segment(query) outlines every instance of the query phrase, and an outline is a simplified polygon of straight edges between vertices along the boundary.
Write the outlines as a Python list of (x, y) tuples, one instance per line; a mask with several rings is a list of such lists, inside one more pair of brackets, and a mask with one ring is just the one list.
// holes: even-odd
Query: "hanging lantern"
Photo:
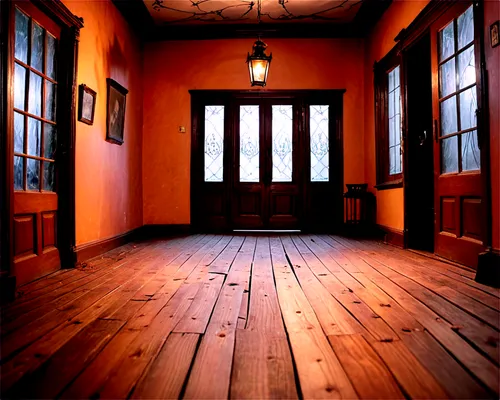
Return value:
[(267, 79), (270, 65), (272, 58), (272, 52), (268, 57), (265, 53), (265, 49), (267, 48), (267, 45), (259, 39), (253, 44), (253, 53), (247, 57), (247, 62), (249, 69), (250, 78), (251, 86), (259, 86), (263, 87), (266, 86)]

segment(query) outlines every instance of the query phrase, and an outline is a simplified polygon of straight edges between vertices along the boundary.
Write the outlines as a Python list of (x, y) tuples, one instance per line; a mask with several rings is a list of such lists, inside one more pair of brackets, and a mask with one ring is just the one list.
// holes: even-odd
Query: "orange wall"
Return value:
[(491, 173), (492, 203), (492, 244), (495, 249), (500, 249), (500, 46), (491, 49), (489, 34), (489, 27), (494, 22), (500, 20), (500, 2), (496, 1), (484, 1), (485, 15), (485, 47), (486, 67), (488, 71), (489, 79), (489, 99), (490, 131), (490, 151)]
[[(253, 40), (242, 40), (218, 40), (151, 43), (145, 46), (144, 75), (144, 85), (147, 89), (144, 94), (143, 169), (144, 224), (186, 224), (190, 222), (190, 97), (188, 89), (250, 89), (245, 61), (247, 52), (251, 50)], [(347, 89), (344, 99), (344, 178), (346, 183), (364, 182), (364, 157), (363, 134), (365, 128), (363, 119), (364, 73), (363, 60), (364, 40), (266, 40), (273, 57), (267, 89)], [(179, 125), (186, 126), (187, 132), (183, 134), (177, 132)]]
[[(97, 99), (94, 123), (92, 127), (77, 121), (76, 140), (76, 239), (77, 245), (117, 235), (141, 226), (143, 222), (142, 209), (142, 99), (143, 95), (142, 72), (142, 48), (139, 41), (131, 32), (127, 23), (110, 0), (92, 1), (64, 0), (68, 8), (76, 15), (84, 18), (84, 27), (81, 31), (77, 84), (84, 83), (97, 92)], [(106, 80), (109, 76), (128, 89), (127, 103), (125, 121), (124, 144), (120, 146), (106, 142)]]
[(430, 0), (418, 0), (414, 1), (402, 0), (394, 0), (392, 4), (375, 26), (366, 40), (365, 65), (365, 95), (364, 99), (365, 111), (365, 178), (372, 190), (377, 195), (377, 223), (400, 231), (404, 230), (404, 192), (402, 188), (377, 191), (373, 187), (376, 183), (376, 161), (375, 138), (374, 103), (373, 64), (383, 58), (396, 44), (394, 39), (401, 30), (409, 25), (427, 4)]

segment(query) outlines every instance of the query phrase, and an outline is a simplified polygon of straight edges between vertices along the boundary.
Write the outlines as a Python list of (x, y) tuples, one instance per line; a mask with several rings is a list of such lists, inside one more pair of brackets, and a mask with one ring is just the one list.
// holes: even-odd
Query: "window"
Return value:
[(377, 153), (377, 188), (381, 189), (402, 186), (402, 173), (403, 167), (402, 144), (402, 92), (400, 58), (391, 51), (385, 58), (375, 65), (375, 106), (376, 104), (375, 126)]
[(311, 174), (311, 182), (329, 182), (329, 176), (329, 105), (310, 105), (310, 152)]

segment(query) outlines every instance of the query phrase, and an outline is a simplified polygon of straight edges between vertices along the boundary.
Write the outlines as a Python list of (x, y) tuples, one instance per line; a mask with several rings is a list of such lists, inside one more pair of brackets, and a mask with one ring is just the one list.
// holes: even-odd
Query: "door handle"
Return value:
[(420, 137), (418, 137), (420, 141), (420, 146), (423, 146), (427, 138), (427, 133), (425, 129), (423, 132), (424, 133), (418, 136)]

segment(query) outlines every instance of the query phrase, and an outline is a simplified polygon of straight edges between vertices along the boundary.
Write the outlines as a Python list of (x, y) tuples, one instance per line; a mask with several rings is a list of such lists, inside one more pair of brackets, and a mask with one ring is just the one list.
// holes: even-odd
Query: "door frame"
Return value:
[[(345, 89), (337, 89), (257, 90), (216, 90), (204, 89), (202, 90), (189, 90), (191, 97), (191, 150), (190, 173), (190, 211), (191, 225), (195, 231), (199, 226), (199, 219), (195, 201), (198, 191), (199, 180), (193, 179), (193, 171), (198, 171), (201, 167), (202, 162), (198, 158), (200, 154), (199, 129), (202, 129), (198, 116), (198, 111), (201, 104), (205, 104), (207, 99), (217, 99), (217, 104), (224, 104), (228, 109), (233, 107), (233, 99), (237, 100), (248, 99), (300, 98), (303, 123), (299, 128), (299, 133), (306, 130), (308, 112), (304, 106), (306, 101), (328, 99), (331, 106), (330, 117), (330, 143), (335, 145), (330, 150), (330, 168), (338, 172), (338, 179), (330, 179), (329, 184), (330, 191), (338, 203), (332, 203), (331, 227), (326, 230), (330, 232), (341, 232), (344, 219), (344, 205), (343, 201), (344, 185), (343, 119), (343, 96), (346, 91)], [(225, 172), (224, 179), (229, 179), (225, 189), (227, 198), (231, 199), (231, 190), (233, 182), (233, 170), (236, 166), (230, 150), (225, 146), (224, 156), (230, 158), (231, 171)], [(225, 123), (225, 139), (232, 143), (234, 139), (234, 130), (233, 123), (231, 119), (229, 126)], [(304, 215), (303, 231), (318, 231), (318, 225), (306, 223), (309, 215)], [(303, 172), (298, 177), (301, 186), (307, 183), (307, 174)], [(234, 228), (225, 223), (217, 226), (218, 230), (230, 230)], [(309, 199), (303, 198), (306, 194), (302, 193), (301, 200), (305, 206)], [(232, 218), (228, 218), (229, 223)]]
[[(476, 63), (476, 70), (478, 97), (478, 107), (481, 111), (478, 116), (478, 131), (481, 154), (481, 168), (484, 206), (481, 224), (483, 228), (483, 244), (486, 250), (490, 251), (492, 243), (491, 201), (490, 174), (490, 154), (489, 141), (490, 135), (489, 126), (488, 75), (485, 61), (484, 40), (484, 9), (481, 1), (470, 1), (473, 5), (475, 26), (475, 35), (480, 56)], [(455, 5), (459, 0), (446, 2), (431, 1), (421, 12), (409, 26), (401, 31), (395, 39), (397, 43), (395, 47), (402, 55), (402, 63), (405, 64), (405, 51), (429, 32), (432, 24), (449, 9)], [(408, 204), (408, 171), (415, 166), (409, 165), (408, 156), (408, 146), (409, 142), (407, 136), (408, 129), (406, 116), (407, 108), (406, 74), (403, 80), (404, 84), (403, 95), (403, 111), (405, 115), (403, 127), (403, 150), (404, 154), (403, 163), (404, 209), (404, 247), (408, 249), (408, 233), (407, 229), (410, 210)]]
[[(58, 77), (59, 85), (57, 93), (58, 99), (58, 120), (59, 132), (67, 132), (58, 136), (58, 203), (57, 238), (62, 268), (73, 268), (76, 259), (74, 250), (76, 240), (75, 217), (75, 149), (76, 127), (76, 83), (78, 59), (78, 46), (80, 31), (83, 26), (83, 19), (76, 16), (58, 0), (31, 0), (31, 2), (61, 27), (61, 36), (59, 46)], [(0, 121), (2, 129), (0, 133), (0, 153), (3, 173), (0, 174), (0, 192), (2, 200), (0, 213), (1, 235), (0, 277), (15, 277), (16, 272), (13, 267), (14, 234), (13, 230), (14, 200), (13, 177), (13, 136), (12, 125), (13, 79), (13, 67), (14, 25), (11, 16), (14, 5), (11, 1), (1, 1), (0, 42), (0, 75), (2, 90), (0, 102)]]

